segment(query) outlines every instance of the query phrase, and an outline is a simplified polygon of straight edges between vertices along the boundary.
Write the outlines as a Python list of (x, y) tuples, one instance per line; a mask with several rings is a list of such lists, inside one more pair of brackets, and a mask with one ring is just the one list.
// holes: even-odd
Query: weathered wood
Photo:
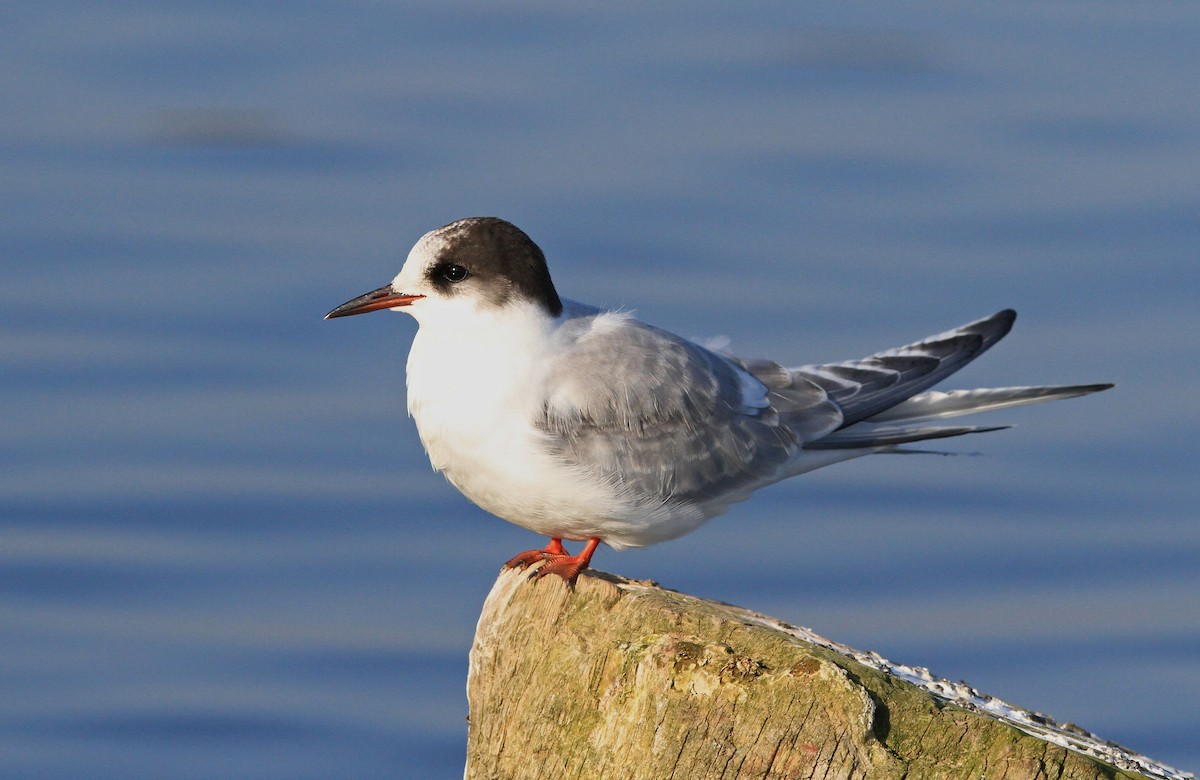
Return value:
[(994, 716), (949, 704), (916, 685), (796, 636), (744, 610), (593, 572), (584, 573), (572, 592), (556, 576), (532, 582), (522, 572), (503, 572), (484, 605), (471, 655), (468, 688), (470, 711), (466, 780), (570, 778), (716, 780), (784, 778), (981, 778), (1013, 780), (1028, 778), (1138, 778), (1144, 775), (1121, 770), (1026, 733)]

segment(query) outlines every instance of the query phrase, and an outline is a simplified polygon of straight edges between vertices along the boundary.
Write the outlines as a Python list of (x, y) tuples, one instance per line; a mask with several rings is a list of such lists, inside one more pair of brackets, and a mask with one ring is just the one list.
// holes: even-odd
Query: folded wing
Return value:
[[(558, 457), (620, 487), (628, 496), (642, 503), (732, 503), (761, 486), (786, 476), (788, 464), (801, 449), (806, 438), (785, 422), (775, 407), (775, 396), (766, 383), (725, 358), (687, 340), (621, 315), (605, 314), (567, 324), (578, 332), (565, 334), (571, 341), (568, 358), (548, 381), (546, 401), (540, 423)], [(841, 422), (841, 413), (820, 388), (812, 384), (788, 392), (789, 417), (805, 417), (808, 428), (822, 433), (834, 430)]]
[(733, 503), (769, 482), (841, 460), (913, 442), (995, 430), (1006, 426), (938, 425), (939, 421), (957, 416), (1082, 395), (1112, 387), (1106, 384), (978, 389), (947, 392), (924, 392), (983, 353), (1010, 331), (1016, 314), (1005, 310), (929, 338), (858, 360), (787, 368), (774, 361), (719, 355), (696, 344), (622, 315), (606, 314), (582, 318), (564, 327), (570, 355), (547, 383), (547, 398), (540, 423), (559, 458), (613, 483), (641, 502)]

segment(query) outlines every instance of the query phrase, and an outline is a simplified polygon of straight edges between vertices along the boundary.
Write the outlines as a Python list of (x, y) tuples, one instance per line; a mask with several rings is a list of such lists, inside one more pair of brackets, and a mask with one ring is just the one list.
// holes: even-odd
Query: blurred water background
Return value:
[(756, 609), (1082, 726), (1183, 769), (1200, 770), (1200, 535), (1196, 459), (1200, 308), (1200, 7), (1165, 3), (856, 4), (311, 2), (9, 2), (0, 15), (0, 624), (0, 776), (7, 778), (458, 778), (464, 754), (466, 658), (478, 610), (502, 560), (541, 541), (476, 509), (430, 470), (405, 409), (403, 363), (415, 323), (395, 314), (322, 322), (331, 306), (389, 281), (420, 233), (462, 216), (494, 213), (523, 226), (545, 249), (563, 295), (637, 310), (644, 319), (690, 336), (727, 335), (736, 351), (799, 363), (861, 357), (1013, 305), (1022, 314), (1011, 337), (947, 386), (1116, 381), (1104, 395), (991, 416), (1019, 428), (946, 444), (967, 457), (875, 456), (772, 487), (689, 538), (648, 550), (597, 555), (597, 567)]

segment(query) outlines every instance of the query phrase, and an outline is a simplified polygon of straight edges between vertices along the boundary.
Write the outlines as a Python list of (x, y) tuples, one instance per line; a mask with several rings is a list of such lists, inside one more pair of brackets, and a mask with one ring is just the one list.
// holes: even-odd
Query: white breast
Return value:
[(557, 461), (541, 443), (542, 434), (535, 424), (544, 404), (544, 365), (561, 346), (553, 338), (554, 321), (534, 311), (522, 312), (507, 306), (500, 316), (482, 316), (477, 312), (456, 325), (443, 320), (422, 325), (414, 339), (407, 366), (408, 405), (432, 464), (472, 501), (497, 516), (542, 534), (577, 539), (597, 535), (602, 517), (628, 514), (628, 507), (608, 489), (578, 470)]

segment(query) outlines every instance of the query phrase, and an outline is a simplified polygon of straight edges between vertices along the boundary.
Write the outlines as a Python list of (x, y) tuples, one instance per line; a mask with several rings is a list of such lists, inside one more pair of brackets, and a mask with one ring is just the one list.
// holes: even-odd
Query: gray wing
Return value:
[(560, 457), (625, 487), (633, 495), (645, 500), (733, 503), (756, 488), (786, 476), (833, 462), (817, 451), (841, 450), (841, 459), (917, 441), (995, 430), (1003, 426), (937, 426), (928, 421), (1097, 392), (1112, 385), (998, 388), (945, 393), (923, 392), (979, 356), (1010, 331), (1016, 315), (1010, 309), (917, 342), (854, 361), (787, 368), (773, 361), (720, 355), (668, 333), (628, 318), (614, 327), (594, 328), (596, 317), (583, 317), (564, 326), (564, 332), (576, 340), (551, 381), (540, 425)]
[(872, 417), (903, 402), (927, 389), (961, 368), (987, 350), (1009, 332), (1017, 315), (1015, 311), (1008, 309), (960, 327), (905, 346), (881, 352), (860, 360), (800, 367), (791, 371), (822, 387), (843, 412), (841, 427), (845, 428)]
[(958, 425), (954, 426), (928, 425), (931, 421), (1089, 394), (1110, 388), (1111, 384), (990, 388), (944, 392), (923, 392), (976, 358), (1009, 333), (1017, 313), (1008, 308), (990, 316), (931, 337), (857, 361), (805, 366), (789, 370), (823, 387), (845, 416), (837, 430), (804, 445), (807, 450), (841, 450), (890, 448), (907, 443), (1003, 429), (1008, 426)]
[[(700, 503), (718, 498), (723, 503), (783, 476), (785, 466), (800, 449), (804, 439), (781, 420), (769, 397), (768, 384), (727, 359), (689, 341), (631, 319), (610, 320), (600, 328), (593, 317), (565, 324), (578, 330), (570, 349), (549, 381), (541, 425), (559, 457), (615, 483), (640, 501)], [(841, 419), (820, 388), (810, 384), (805, 400), (797, 390), (796, 403), (808, 403), (828, 431)]]
[[(905, 346), (880, 352), (859, 360), (788, 368), (770, 360), (729, 358), (771, 388), (771, 400), (784, 425), (797, 432), (807, 450), (853, 449), (892, 446), (904, 443), (996, 429), (976, 426), (913, 426), (907, 422), (885, 426), (874, 425), (876, 417), (905, 402), (969, 363), (1007, 334), (1016, 316), (1013, 310), (1004, 310), (991, 316)], [(818, 397), (826, 403), (816, 403)]]

